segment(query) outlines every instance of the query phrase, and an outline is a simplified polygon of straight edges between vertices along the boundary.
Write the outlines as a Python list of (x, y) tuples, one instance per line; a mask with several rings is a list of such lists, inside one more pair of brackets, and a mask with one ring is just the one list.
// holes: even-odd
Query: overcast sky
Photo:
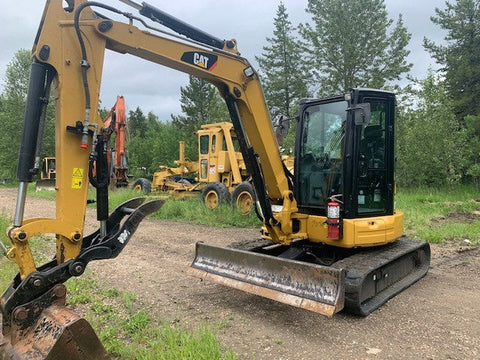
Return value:
[[(169, 1), (161, 0), (147, 0), (147, 2), (219, 38), (226, 39), (237, 38), (240, 53), (256, 67), (255, 56), (262, 54), (262, 47), (266, 45), (266, 37), (272, 37), (273, 23), (279, 0), (204, 0), (200, 1), (184, 0)], [(122, 55), (108, 52), (106, 57), (102, 82), (101, 99), (103, 107), (109, 107), (114, 104), (117, 94), (125, 96), (128, 110), (134, 110), (138, 105), (145, 113), (152, 111), (162, 120), (170, 119), (170, 114), (180, 114), (180, 86), (186, 86), (189, 77), (182, 73), (147, 62), (129, 55)], [(413, 63), (412, 76), (423, 78), (428, 68), (436, 66), (429, 55), (423, 50), (422, 41), (424, 36), (439, 43), (444, 37), (444, 33), (430, 21), (436, 7), (444, 8), (445, 0), (386, 0), (386, 5), (390, 18), (397, 19), (399, 13), (403, 14), (404, 22), (412, 36), (409, 47), (411, 51), (409, 61)], [(19, 49), (31, 49), (44, 6), (44, 0), (27, 0), (27, 2), (3, 1), (0, 16), (0, 72), (3, 88), (5, 68)], [(309, 18), (305, 12), (307, 0), (283, 0), (293, 25), (308, 22)], [(136, 14), (136, 11), (117, 0), (98, 0), (105, 3)], [(140, 4), (143, 0), (134, 0)]]

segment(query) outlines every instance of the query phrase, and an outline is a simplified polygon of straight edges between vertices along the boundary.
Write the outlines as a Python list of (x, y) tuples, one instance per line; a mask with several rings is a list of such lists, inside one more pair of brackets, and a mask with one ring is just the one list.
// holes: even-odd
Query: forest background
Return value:
[[(444, 7), (432, 9), (431, 21), (446, 34), (443, 42), (438, 44), (425, 37), (423, 43), (424, 48), (439, 66), (418, 79), (409, 75), (412, 64), (407, 61), (410, 35), (401, 15), (394, 19), (390, 18), (383, 0), (350, 1), (346, 0), (308, 0), (304, 23), (294, 24), (290, 21), (287, 7), (280, 1), (273, 23), (273, 34), (265, 39), (264, 51), (255, 58), (272, 120), (280, 114), (290, 117), (292, 126), (283, 147), (287, 153), (293, 147), (297, 104), (301, 98), (335, 95), (354, 87), (378, 88), (394, 91), (397, 95), (396, 138), (396, 183), (403, 187), (437, 186), (480, 183), (480, 103), (476, 98), (480, 85), (480, 6), (477, 0), (446, 1)], [(153, 112), (145, 113), (139, 106), (128, 112), (128, 148), (130, 175), (150, 178), (159, 165), (171, 165), (178, 157), (178, 140), (186, 141), (186, 156), (194, 161), (197, 157), (197, 144), (195, 132), (203, 124), (229, 120), (228, 112), (215, 87), (200, 79), (191, 76), (187, 85), (181, 88), (181, 114), (172, 114), (169, 119), (160, 119)], [(14, 180), (31, 62), (29, 51), (20, 48), (7, 67), (0, 96), (0, 123), (3, 129), (0, 133), (0, 178)], [(54, 156), (54, 102), (52, 98), (47, 114), (46, 130), (42, 156)], [(104, 117), (110, 108), (102, 106), (99, 116)]]

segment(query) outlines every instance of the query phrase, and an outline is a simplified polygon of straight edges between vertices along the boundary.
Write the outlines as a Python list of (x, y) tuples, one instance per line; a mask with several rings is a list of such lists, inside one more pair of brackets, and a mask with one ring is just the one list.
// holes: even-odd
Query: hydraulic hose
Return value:
[(80, 5), (75, 12), (74, 19), (74, 27), (80, 46), (82, 54), (82, 58), (80, 63), (82, 70), (82, 78), (85, 97), (85, 117), (83, 125), (81, 144), (81, 148), (88, 148), (88, 130), (90, 123), (90, 119), (91, 103), (87, 72), (90, 67), (87, 56), (86, 48), (79, 25), (80, 14), (85, 8), (94, 6), (103, 8), (110, 11), (127, 16), (129, 15), (113, 7), (97, 2), (90, 1), (92, 2), (86, 2)]

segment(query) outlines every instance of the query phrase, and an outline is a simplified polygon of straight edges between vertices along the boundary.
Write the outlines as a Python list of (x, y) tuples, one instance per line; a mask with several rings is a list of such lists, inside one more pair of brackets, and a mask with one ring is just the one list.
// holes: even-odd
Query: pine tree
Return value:
[(464, 125), (464, 119), (467, 115), (480, 116), (480, 104), (477, 99), (480, 92), (480, 3), (476, 0), (458, 0), (453, 3), (447, 2), (445, 10), (435, 9), (436, 16), (431, 17), (432, 22), (448, 32), (445, 37), (446, 45), (438, 45), (428, 39), (424, 38), (424, 46), (441, 66), (445, 76), (445, 83), (448, 94), (453, 98), (453, 104), (457, 118)]
[(362, 87), (383, 88), (394, 84), (401, 76), (409, 71), (412, 66), (406, 59), (409, 53), (406, 47), (411, 37), (404, 25), (400, 15), (392, 31), (387, 34), (393, 23), (393, 19), (388, 19), (388, 14), (383, 0), (365, 0), (361, 1), (341, 0), (309, 0), (306, 11), (312, 16), (312, 23), (300, 24), (300, 31), (303, 37), (308, 60), (312, 70), (312, 80), (316, 82), (314, 86), (320, 96), (331, 95), (335, 93), (343, 92), (353, 87)]
[(290, 118), (293, 116), (299, 99), (307, 96), (307, 85), (305, 79), (305, 75), (302, 52), (295, 34), (296, 29), (289, 20), (288, 14), (285, 5), (281, 2), (278, 7), (274, 21), (274, 29), (272, 38), (267, 38), (268, 46), (264, 46), (262, 55), (256, 58), (259, 64), (260, 70), (260, 74), (263, 84), (263, 88), (267, 103), (273, 115), (282, 114)]
[(142, 139), (146, 137), (148, 123), (147, 116), (146, 118), (142, 111), (138, 106), (135, 111), (129, 111), (128, 120), (128, 130), (129, 134), (132, 138), (135, 137)]

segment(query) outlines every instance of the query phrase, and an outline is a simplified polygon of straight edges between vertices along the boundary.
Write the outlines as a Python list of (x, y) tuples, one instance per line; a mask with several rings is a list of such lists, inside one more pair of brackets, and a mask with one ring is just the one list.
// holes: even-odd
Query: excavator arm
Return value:
[[(289, 215), (276, 220), (271, 211), (271, 204), (290, 203), (286, 210), (291, 213), (296, 210), (288, 179), (284, 172), (258, 76), (248, 61), (238, 55), (234, 40), (224, 42), (224, 49), (215, 48), (205, 44), (177, 38), (172, 39), (139, 29), (132, 24), (137, 19), (133, 16), (97, 2), (75, 1), (74, 6), (64, 9), (60, 0), (52, 0), (47, 2), (32, 52), (33, 60), (31, 90), (39, 92), (27, 97), (33, 102), (39, 102), (44, 99), (51, 82), (55, 83), (56, 99), (56, 136), (57, 180), (56, 219), (35, 219), (24, 221), (21, 216), (25, 194), (24, 187), (31, 179), (33, 165), (31, 159), (35, 149), (31, 145), (37, 134), (39, 114), (28, 115), (28, 110), (42, 112), (37, 104), (27, 105), (25, 129), (20, 158), (19, 178), (21, 186), (14, 225), (10, 231), (10, 238), (15, 240), (8, 256), (17, 262), (22, 278), (36, 269), (28, 247), (28, 241), (19, 241), (41, 233), (54, 233), (59, 235), (57, 242), (57, 257), (61, 263), (77, 256), (81, 247), (88, 180), (89, 159), (96, 149), (103, 124), (97, 113), (105, 49), (126, 53), (205, 79), (215, 85), (225, 99), (233, 121), (249, 171), (256, 180), (256, 190), (262, 204), (262, 210), (274, 241), (283, 242), (289, 232)], [(111, 20), (94, 12), (93, 8), (120, 13), (129, 19), (129, 24)], [(156, 21), (164, 13), (145, 3), (140, 11)], [(196, 28), (187, 33), (195, 33)]]
[[(289, 182), (284, 172), (258, 76), (248, 61), (239, 56), (235, 40), (222, 41), (188, 25), (147, 4), (139, 5), (129, 0), (125, 1), (139, 10), (140, 14), (169, 27), (188, 38), (163, 33), (146, 24), (143, 19), (98, 2), (81, 0), (47, 0), (32, 52), (32, 64), (17, 175), (19, 186), (14, 223), (7, 232), (12, 244), (6, 256), (18, 265), (19, 273), (1, 298), (2, 324), (1, 352), (5, 358), (29, 358), (27, 354), (34, 351), (38, 358), (48, 358), (58, 350), (54, 339), (62, 339), (67, 331), (73, 332), (78, 320), (63, 306), (66, 292), (63, 284), (69, 277), (81, 275), (90, 261), (115, 257), (124, 247), (144, 217), (160, 208), (162, 201), (154, 201), (143, 204), (143, 199), (135, 199), (122, 204), (109, 215), (108, 206), (108, 169), (106, 155), (108, 129), (97, 114), (105, 50), (126, 53), (205, 79), (217, 87), (227, 104), (249, 172), (253, 175), (257, 196), (260, 202), (266, 226), (274, 241), (287, 243), (291, 232), (291, 214), (296, 208)], [(35, 160), (40, 155), (47, 102), (52, 88), (55, 97), (55, 155), (57, 164), (55, 217), (24, 219), (27, 186), (38, 169)], [(56, 234), (56, 255), (48, 264), (37, 265), (29, 245), (29, 239), (39, 234)], [(97, 188), (97, 219), (100, 225), (99, 230), (90, 235), (83, 234), (89, 182)], [(98, 349), (97, 358), (104, 353), (94, 333), (89, 345), (73, 336), (78, 358), (89, 347)], [(40, 345), (31, 340), (41, 329), (46, 320), (52, 322), (54, 331), (49, 333), (51, 339)], [(283, 204), (285, 216), (278, 218), (274, 217), (270, 204)], [(110, 13), (124, 16), (128, 22), (113, 21), (108, 17)], [(63, 323), (59, 324), (58, 314), (47, 314), (54, 305), (62, 314)], [(146, 25), (150, 31), (140, 30), (134, 23)], [(91, 330), (81, 324), (81, 331), (92, 334)]]

